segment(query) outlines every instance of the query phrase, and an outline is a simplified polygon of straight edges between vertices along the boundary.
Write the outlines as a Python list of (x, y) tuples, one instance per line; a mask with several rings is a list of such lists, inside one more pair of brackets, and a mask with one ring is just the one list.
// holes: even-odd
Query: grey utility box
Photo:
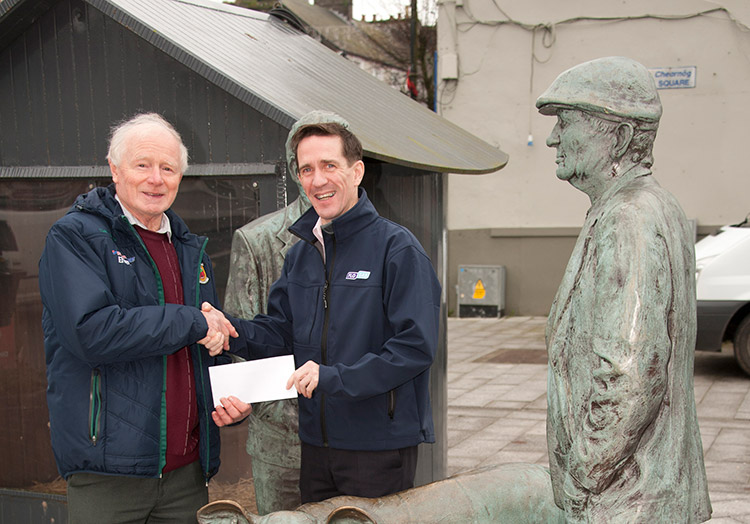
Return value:
[(490, 318), (503, 316), (505, 307), (505, 266), (475, 265), (460, 265), (458, 271), (457, 300), (459, 317), (485, 317)]

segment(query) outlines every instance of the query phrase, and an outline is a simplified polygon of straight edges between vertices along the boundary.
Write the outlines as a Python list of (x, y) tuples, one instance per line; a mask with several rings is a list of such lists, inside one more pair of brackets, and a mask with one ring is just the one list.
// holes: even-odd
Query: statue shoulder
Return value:
[(236, 234), (244, 237), (249, 240), (260, 236), (269, 235), (275, 235), (279, 231), (285, 229), (285, 208), (261, 216), (249, 222), (236, 230)]

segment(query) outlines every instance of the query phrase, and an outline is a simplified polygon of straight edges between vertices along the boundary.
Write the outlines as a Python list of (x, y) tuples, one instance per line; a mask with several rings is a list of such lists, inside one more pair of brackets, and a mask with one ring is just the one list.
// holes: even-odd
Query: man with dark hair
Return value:
[[(287, 229), (311, 207), (297, 174), (296, 145), (292, 147), (292, 140), (299, 128), (305, 125), (332, 122), (348, 125), (341, 117), (326, 111), (312, 111), (297, 121), (289, 132), (286, 142), (286, 157), (288, 169), (298, 188), (299, 196), (286, 207), (258, 218), (236, 230), (233, 236), (230, 267), (224, 303), (224, 311), (238, 318), (251, 319), (261, 313), (266, 313), (269, 293), (272, 285), (281, 275), (286, 253), (300, 239)], [(296, 509), (300, 504), (299, 480), (300, 456), (300, 442), (298, 434), (298, 402), (295, 398), (268, 402), (254, 403), (252, 413), (248, 418), (247, 452), (252, 458), (253, 484), (258, 512), (262, 515), (275, 511)]]
[[(191, 234), (182, 220), (169, 209), (176, 197), (188, 155), (178, 133), (161, 115), (140, 114), (113, 129), (108, 158), (114, 184), (79, 195), (69, 212), (51, 227), (40, 262), (39, 281), (42, 300), (48, 385), (47, 394), (52, 445), (60, 474), (67, 480), (69, 521), (75, 524), (166, 521), (195, 522), (195, 512), (208, 501), (207, 482), (219, 467), (219, 431), (209, 415), (212, 409), (207, 366), (214, 362), (205, 349), (221, 351), (235, 330), (221, 314), (206, 303), (217, 303), (212, 267), (205, 250), (207, 239)], [(239, 419), (249, 411), (245, 405), (241, 413), (232, 411)]]
[[(286, 384), (299, 392), (299, 432), (302, 443), (300, 491), (303, 504), (341, 495), (377, 497), (414, 487), (418, 443), (435, 441), (429, 396), (429, 369), (436, 353), (441, 289), (430, 260), (414, 236), (405, 228), (379, 216), (360, 185), (364, 172), (361, 143), (345, 124), (332, 122), (301, 126), (292, 138), (298, 177), (312, 206), (289, 230), (301, 239), (288, 251), (280, 279), (271, 287), (267, 314), (237, 324), (242, 343), (232, 342), (232, 351), (248, 359), (293, 353), (298, 367)], [(246, 406), (238, 402), (238, 413)]]

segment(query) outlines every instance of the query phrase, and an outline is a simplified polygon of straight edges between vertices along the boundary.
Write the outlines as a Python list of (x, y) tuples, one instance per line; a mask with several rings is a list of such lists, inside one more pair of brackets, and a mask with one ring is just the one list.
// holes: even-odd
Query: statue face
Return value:
[(556, 148), (557, 152), (556, 162), (557, 166), (556, 174), (559, 179), (568, 181), (576, 188), (588, 194), (592, 198), (605, 190), (611, 173), (613, 162), (611, 155), (614, 138), (611, 134), (603, 132), (595, 127), (594, 117), (587, 116), (583, 112), (572, 109), (560, 109), (557, 114), (557, 122), (546, 142), (547, 146)]

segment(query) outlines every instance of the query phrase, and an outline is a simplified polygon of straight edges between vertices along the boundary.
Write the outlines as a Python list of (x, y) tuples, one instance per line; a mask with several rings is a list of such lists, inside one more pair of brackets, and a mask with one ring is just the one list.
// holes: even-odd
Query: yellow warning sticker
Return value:
[(486, 293), (486, 291), (481, 279), (479, 279), (476, 284), (474, 288), (474, 292), (472, 298), (475, 299), (481, 299), (485, 297)]

